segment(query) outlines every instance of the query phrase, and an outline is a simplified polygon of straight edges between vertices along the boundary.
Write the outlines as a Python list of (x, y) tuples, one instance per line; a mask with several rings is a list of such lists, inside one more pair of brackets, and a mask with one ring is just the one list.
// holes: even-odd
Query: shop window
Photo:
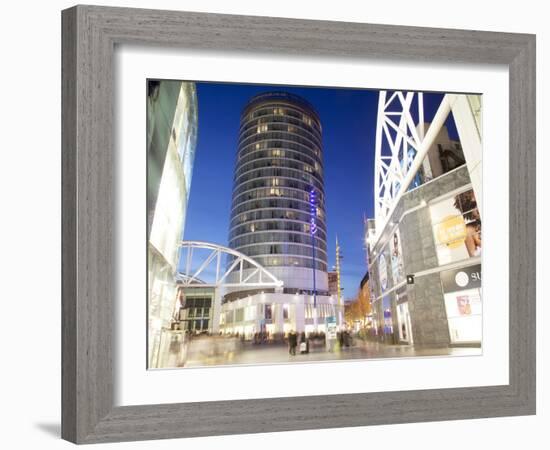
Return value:
[(289, 318), (289, 306), (288, 304), (284, 304), (283, 307), (283, 318), (284, 320), (288, 320)]
[(267, 303), (264, 308), (264, 316), (266, 320), (271, 320), (272, 318), (272, 306), (271, 304), (267, 305)]
[(244, 319), (244, 309), (242, 308), (240, 308), (235, 311), (235, 322), (242, 322)]
[(481, 287), (481, 265), (477, 265), (466, 267), (441, 272), (441, 282), (443, 289), (446, 312), (448, 322), (450, 339), (452, 343), (480, 343), (482, 336), (482, 310)]

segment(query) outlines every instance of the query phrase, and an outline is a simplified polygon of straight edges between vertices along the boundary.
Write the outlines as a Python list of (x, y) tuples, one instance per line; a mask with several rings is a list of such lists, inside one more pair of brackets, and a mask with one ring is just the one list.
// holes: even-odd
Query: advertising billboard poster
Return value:
[(330, 317), (326, 317), (326, 338), (329, 339), (336, 339), (337, 335), (337, 324), (336, 317), (334, 316), (328, 316)]
[(430, 207), (433, 230), (438, 260), (440, 265), (446, 264), (481, 255), (482, 242), (481, 231), (481, 219), (473, 190), (471, 189), (436, 203)]
[(384, 254), (381, 254), (379, 258), (379, 266), (378, 264), (380, 283), (381, 291), (383, 292), (387, 290), (388, 286), (388, 270), (386, 260)]
[(393, 333), (393, 326), (391, 306), (391, 300), (389, 294), (383, 297), (382, 303), (384, 320), (384, 326), (383, 330), (384, 334), (389, 334)]
[(460, 315), (471, 315), (472, 311), (470, 303), (470, 300), (468, 296), (461, 295), (456, 297), (458, 310)]
[(391, 239), (390, 244), (391, 263), (393, 280), (394, 286), (404, 280), (404, 276), (403, 259), (400, 234), (398, 228), (396, 228)]

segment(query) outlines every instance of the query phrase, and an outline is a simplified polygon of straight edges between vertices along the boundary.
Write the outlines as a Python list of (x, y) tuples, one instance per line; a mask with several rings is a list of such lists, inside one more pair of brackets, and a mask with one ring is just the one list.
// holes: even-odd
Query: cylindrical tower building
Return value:
[[(316, 293), (326, 295), (328, 290), (326, 232), (322, 150), (322, 132), (320, 120), (314, 108), (303, 98), (283, 92), (268, 92), (253, 97), (242, 111), (234, 179), (229, 237), (229, 246), (251, 257), (283, 281), (285, 293), (313, 292), (313, 278), (312, 268), (316, 270), (315, 277)], [(317, 231), (312, 235), (311, 222), (313, 215)], [(314, 191), (315, 204), (312, 215), (311, 195)]]

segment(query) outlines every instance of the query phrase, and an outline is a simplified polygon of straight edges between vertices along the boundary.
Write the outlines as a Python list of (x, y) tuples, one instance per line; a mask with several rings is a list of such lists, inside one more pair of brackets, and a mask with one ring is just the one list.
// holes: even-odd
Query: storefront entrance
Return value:
[(452, 344), (469, 344), (480, 345), (482, 337), (482, 313), (481, 290), (481, 264), (448, 271), (441, 272), (441, 278), (444, 295), (450, 338)]
[(398, 329), (400, 343), (413, 344), (413, 338), (411, 320), (407, 301), (397, 304), (397, 315), (398, 323), (399, 331)]

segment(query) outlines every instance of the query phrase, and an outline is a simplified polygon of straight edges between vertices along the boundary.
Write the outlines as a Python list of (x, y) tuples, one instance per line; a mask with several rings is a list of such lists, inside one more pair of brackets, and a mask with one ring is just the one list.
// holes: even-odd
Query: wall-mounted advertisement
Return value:
[(384, 320), (383, 330), (384, 334), (393, 334), (393, 326), (391, 306), (391, 300), (389, 295), (385, 295), (382, 300), (382, 304)]
[(439, 264), (443, 265), (481, 255), (482, 242), (481, 233), (481, 220), (474, 193), (471, 189), (436, 203), (430, 207), (433, 230)]
[(388, 286), (388, 270), (386, 260), (384, 254), (381, 254), (379, 258), (379, 266), (378, 264), (380, 283), (381, 291), (383, 292), (387, 290)]
[(390, 244), (391, 263), (393, 280), (394, 286), (404, 280), (404, 272), (403, 259), (400, 234), (398, 229), (396, 228), (391, 239)]

